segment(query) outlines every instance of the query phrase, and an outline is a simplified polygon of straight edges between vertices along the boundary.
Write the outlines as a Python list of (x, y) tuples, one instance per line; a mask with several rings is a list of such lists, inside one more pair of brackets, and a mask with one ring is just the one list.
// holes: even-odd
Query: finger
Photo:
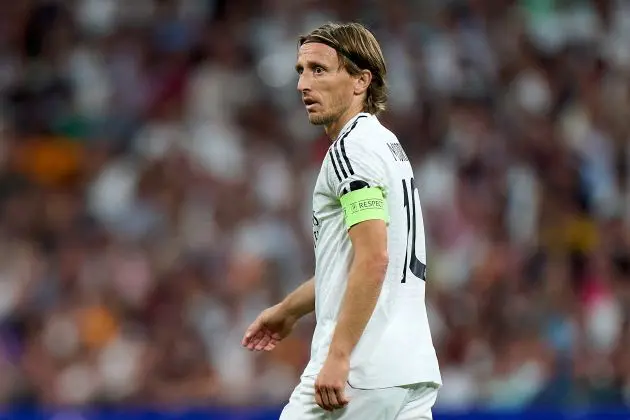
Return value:
[(252, 324), (245, 333), (242, 340), (242, 344), (246, 346), (247, 345), (251, 342), (254, 337), (260, 332), (260, 329), (256, 324)]
[(274, 349), (276, 347), (277, 341), (273, 340), (271, 341), (270, 341), (264, 349), (266, 351), (270, 351)]
[(258, 331), (257, 333), (250, 338), (247, 348), (250, 350), (254, 350), (255, 347), (262, 338), (264, 336), (264, 332), (262, 331)]
[(271, 341), (271, 337), (270, 334), (264, 334), (261, 340), (256, 344), (255, 349), (255, 350), (259, 351), (264, 349), (269, 343)]
[(323, 388), (319, 388), (318, 391), (319, 397), (321, 401), (321, 405), (320, 405), (324, 410), (328, 411), (328, 397), (325, 389)]
[(322, 388), (320, 392), (321, 392), (321, 396), (324, 407), (323, 408), (328, 411), (332, 411), (332, 405), (329, 398), (329, 394), (327, 388)]
[(325, 409), (321, 395), (321, 393), (319, 387), (316, 387), (315, 390), (315, 396), (316, 404), (322, 408), (323, 409)]
[(257, 319), (249, 327), (246, 331), (244, 335), (243, 342), (244, 345), (246, 343), (259, 332), (261, 327), (260, 323)]
[(251, 350), (253, 349), (253, 347), (258, 340), (259, 339), (258, 336), (260, 333), (261, 332), (256, 332), (256, 333), (246, 338), (246, 347)]
[(336, 396), (339, 403), (339, 408), (346, 406), (349, 402), (349, 400), (346, 396), (345, 394), (345, 390), (341, 388), (339, 388), (335, 390)]
[(332, 387), (325, 390), (327, 391), (328, 399), (330, 403), (331, 409), (334, 409), (341, 408), (341, 406), (337, 398), (336, 389)]

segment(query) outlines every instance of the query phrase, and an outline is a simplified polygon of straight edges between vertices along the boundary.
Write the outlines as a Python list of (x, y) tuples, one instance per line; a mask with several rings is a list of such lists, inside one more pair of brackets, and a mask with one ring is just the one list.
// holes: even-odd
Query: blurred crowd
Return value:
[(320, 127), (310, 127), (295, 87), (296, 36), (328, 21), (357, 20), (369, 26), (380, 41), (388, 63), (390, 103), (380, 120), (397, 134), (415, 166), (427, 232), (429, 277), (427, 303), (445, 383), (438, 402), (440, 408), (630, 405), (630, 77), (630, 3), (620, 0), (342, 0), (22, 0), (0, 3), (0, 404), (58, 405), (109, 404), (279, 404), (287, 399), (308, 359), (313, 318), (306, 319), (286, 342), (270, 354), (253, 354), (239, 347), (243, 332), (260, 310), (274, 303), (312, 274), (311, 193), (328, 142)]

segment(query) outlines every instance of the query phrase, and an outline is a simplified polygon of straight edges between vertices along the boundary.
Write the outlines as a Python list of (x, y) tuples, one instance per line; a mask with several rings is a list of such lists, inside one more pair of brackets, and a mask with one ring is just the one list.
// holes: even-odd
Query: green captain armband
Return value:
[(346, 226), (349, 228), (361, 222), (376, 219), (385, 221), (388, 224), (389, 218), (386, 201), (380, 188), (371, 187), (369, 188), (363, 188), (349, 192), (341, 197), (340, 201), (343, 209)]

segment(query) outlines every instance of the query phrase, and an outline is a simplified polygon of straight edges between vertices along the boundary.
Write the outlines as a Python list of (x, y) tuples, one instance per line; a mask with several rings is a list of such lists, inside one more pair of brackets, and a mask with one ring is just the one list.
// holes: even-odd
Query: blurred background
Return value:
[(252, 354), (239, 347), (243, 332), (259, 311), (274, 303), (312, 274), (311, 194), (328, 142), (320, 128), (310, 126), (296, 89), (296, 37), (327, 21), (350, 20), (366, 23), (380, 41), (389, 67), (390, 109), (379, 119), (397, 134), (414, 164), (427, 232), (429, 277), (427, 303), (444, 381), (435, 412), (493, 409), (520, 411), (534, 407), (562, 409), (612, 407), (630, 411), (630, 2), (610, 0), (318, 0), (1, 0), (0, 5), (0, 403), (7, 410), (17, 407), (169, 406), (283, 407), (308, 359), (314, 319), (308, 317), (284, 344), (270, 354)]

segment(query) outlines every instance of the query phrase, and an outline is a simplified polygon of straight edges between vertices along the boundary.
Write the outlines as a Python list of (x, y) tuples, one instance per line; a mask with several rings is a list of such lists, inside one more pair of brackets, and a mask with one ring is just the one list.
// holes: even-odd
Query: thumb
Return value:
[(258, 330), (259, 330), (261, 326), (261, 322), (260, 319), (256, 319), (248, 328), (245, 333), (244, 338), (244, 339), (248, 339), (255, 335)]

